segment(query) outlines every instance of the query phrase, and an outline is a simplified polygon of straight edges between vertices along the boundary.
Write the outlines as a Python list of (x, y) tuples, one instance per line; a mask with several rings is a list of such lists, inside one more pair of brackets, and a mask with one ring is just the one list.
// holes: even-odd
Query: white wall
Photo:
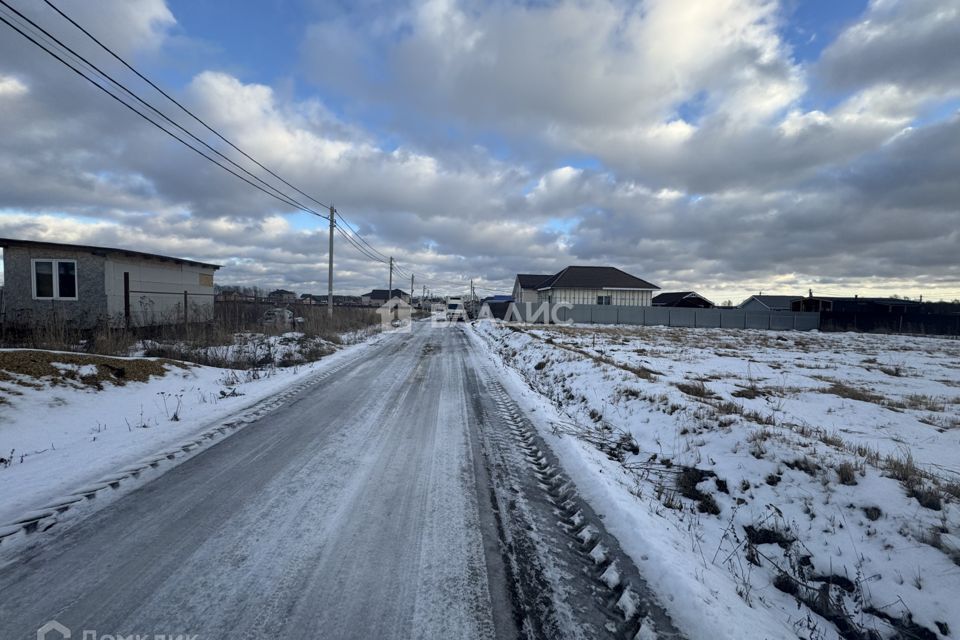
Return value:
[(135, 326), (183, 322), (184, 291), (188, 292), (187, 317), (190, 322), (198, 322), (213, 319), (213, 268), (135, 257), (128, 258), (111, 256), (106, 259), (105, 274), (105, 285), (108, 314), (113, 322), (122, 323), (124, 315), (124, 272), (129, 274), (131, 324)]
[(652, 291), (648, 290), (585, 289), (575, 288), (557, 288), (539, 292), (538, 302), (545, 302), (579, 304), (597, 304), (598, 296), (611, 296), (611, 305), (626, 306), (651, 306)]

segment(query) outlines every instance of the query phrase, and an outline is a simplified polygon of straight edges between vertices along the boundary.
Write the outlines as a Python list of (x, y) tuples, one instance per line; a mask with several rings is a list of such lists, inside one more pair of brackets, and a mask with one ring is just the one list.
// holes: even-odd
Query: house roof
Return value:
[(389, 290), (383, 289), (376, 289), (363, 295), (372, 299), (382, 299), (386, 300), (392, 297), (401, 297), (408, 294), (400, 289), (396, 288), (392, 290), (392, 295)]
[(96, 246), (25, 240), (6, 238), (0, 238), (0, 247), (49, 248), (64, 250), (71, 250), (88, 252), (97, 255), (105, 255), (109, 254), (169, 261), (177, 263), (210, 268), (215, 270), (220, 269), (220, 265), (162, 255), (123, 249)]
[(526, 289), (535, 288), (542, 282), (551, 277), (551, 274), (518, 274), (517, 277), (521, 288)]
[(664, 292), (657, 295), (652, 298), (652, 304), (656, 305), (667, 306), (673, 305), (686, 298), (692, 297), (699, 298), (708, 302), (713, 303), (695, 292), (689, 291), (683, 292)]
[(596, 266), (570, 266), (537, 285), (537, 290), (543, 290), (555, 288), (623, 289), (657, 290), (658, 286), (636, 277), (614, 267)]
[(743, 301), (738, 307), (742, 307), (752, 300), (756, 300), (761, 304), (771, 310), (790, 310), (792, 302), (800, 300), (802, 296), (778, 295), (754, 295)]
[(896, 298), (867, 297), (857, 296), (814, 296), (811, 298), (803, 298), (808, 299), (831, 301), (855, 302), (863, 304), (895, 305), (908, 306), (919, 305), (919, 301)]

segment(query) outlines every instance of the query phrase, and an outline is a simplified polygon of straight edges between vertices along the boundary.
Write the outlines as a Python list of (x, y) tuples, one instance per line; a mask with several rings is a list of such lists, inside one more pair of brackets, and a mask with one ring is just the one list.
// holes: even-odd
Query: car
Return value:
[(462, 300), (460, 297), (451, 297), (447, 298), (446, 316), (447, 321), (467, 321), (467, 313)]
[(269, 326), (282, 327), (292, 325), (295, 323), (294, 313), (291, 310), (283, 308), (272, 308), (265, 311), (261, 319), (261, 324)]

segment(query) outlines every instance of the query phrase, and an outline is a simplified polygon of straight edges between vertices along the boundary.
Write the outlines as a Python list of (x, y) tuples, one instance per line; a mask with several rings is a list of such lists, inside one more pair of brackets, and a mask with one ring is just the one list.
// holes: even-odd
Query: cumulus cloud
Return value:
[(865, 15), (847, 29), (823, 52), (818, 71), (823, 80), (832, 88), (847, 89), (878, 84), (891, 84), (917, 91), (927, 92), (934, 96), (956, 95), (960, 86), (960, 16), (960, 3), (956, 0), (872, 0)]
[[(954, 95), (960, 81), (936, 56), (952, 54), (942, 33), (956, 28), (955, 3), (875, 1), (813, 64), (798, 63), (783, 35), (784, 10), (773, 0), (699, 2), (670, 0), (527, 3), (427, 0), (410, 4), (371, 2), (344, 13), (325, 5), (320, 18), (304, 28), (302, 53), (317, 94), (283, 92), (229, 72), (197, 67), (188, 83), (170, 89), (235, 143), (300, 187), (336, 205), (375, 245), (433, 288), (474, 278), (481, 286), (509, 290), (514, 273), (557, 270), (568, 264), (615, 264), (668, 288), (697, 288), (719, 300), (779, 287), (960, 295), (957, 289), (960, 118), (918, 123), (917, 116), (933, 101)], [(129, 247), (223, 263), (220, 282), (325, 291), (326, 223), (294, 212), (189, 152), (14, 38), (2, 38), (0, 50), (0, 235)], [(167, 56), (176, 19), (161, 0), (65, 4), (77, 17), (106, 31), (98, 34), (138, 60)], [(337, 288), (346, 292), (386, 286), (387, 268), (337, 243)], [(836, 92), (828, 100), (816, 92), (823, 83)], [(182, 119), (211, 144), (223, 144)]]

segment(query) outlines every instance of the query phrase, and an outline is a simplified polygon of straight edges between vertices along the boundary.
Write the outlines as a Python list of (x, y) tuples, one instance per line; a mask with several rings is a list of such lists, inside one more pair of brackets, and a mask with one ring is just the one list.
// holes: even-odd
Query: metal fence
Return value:
[(755, 329), (774, 330), (794, 330), (805, 331), (819, 329), (820, 314), (816, 312), (762, 312), (733, 309), (706, 309), (594, 305), (575, 305), (571, 307), (563, 305), (517, 304), (506, 314), (507, 318), (534, 323), (566, 323), (655, 326), (703, 328)]
[(821, 331), (841, 331), (903, 333), (926, 335), (945, 335), (960, 336), (960, 313), (899, 313), (871, 312), (848, 312), (826, 311), (821, 314)]

